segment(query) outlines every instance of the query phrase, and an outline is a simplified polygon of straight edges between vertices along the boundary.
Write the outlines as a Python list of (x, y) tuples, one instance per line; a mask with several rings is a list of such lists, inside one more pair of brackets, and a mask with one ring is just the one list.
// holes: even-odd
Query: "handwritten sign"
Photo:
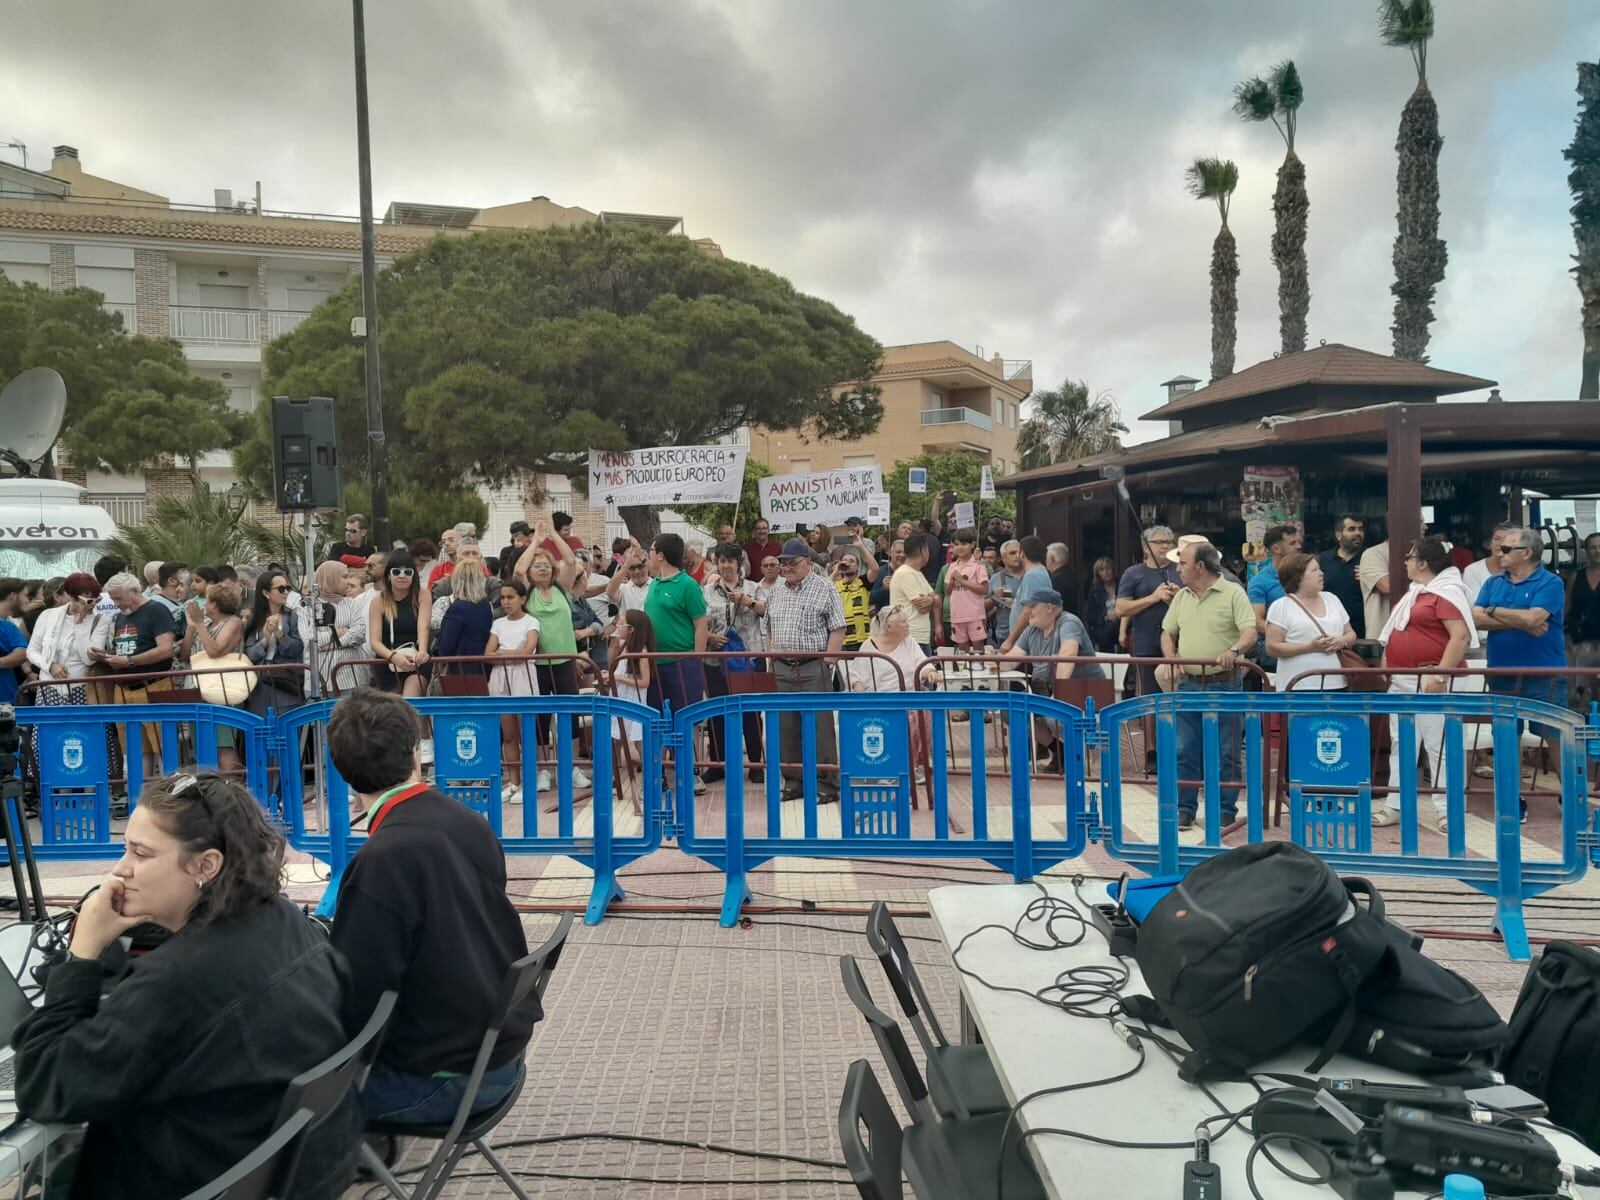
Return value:
[(722, 445), (645, 448), (625, 451), (589, 451), (588, 475), (590, 508), (601, 508), (625, 505), (663, 505), (719, 502), (734, 503), (740, 496), (748, 447)]
[(774, 525), (795, 523), (839, 525), (851, 516), (866, 518), (871, 497), (882, 492), (881, 471), (875, 466), (843, 468), (829, 471), (770, 476), (760, 480), (761, 511), (764, 518)]

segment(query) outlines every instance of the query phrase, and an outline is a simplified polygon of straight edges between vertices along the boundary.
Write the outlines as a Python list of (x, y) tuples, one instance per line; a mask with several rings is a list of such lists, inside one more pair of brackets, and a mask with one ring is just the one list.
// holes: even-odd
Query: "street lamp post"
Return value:
[(383, 425), (382, 396), (379, 351), (374, 228), (373, 219), (363, 0), (352, 0), (354, 35), (354, 63), (360, 204), (365, 366), (371, 496), (374, 543), (386, 551), (390, 543), (386, 485), (386, 446)]

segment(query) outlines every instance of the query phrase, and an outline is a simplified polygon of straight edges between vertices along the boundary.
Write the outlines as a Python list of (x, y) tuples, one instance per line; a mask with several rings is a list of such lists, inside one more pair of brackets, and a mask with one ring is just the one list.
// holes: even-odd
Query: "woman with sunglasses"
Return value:
[[(286, 607), (291, 588), (287, 575), (279, 571), (269, 570), (260, 574), (244, 636), (243, 651), (252, 663), (266, 667), (301, 667), (304, 662), (304, 646), (295, 614)], [(285, 710), (297, 706), (304, 696), (302, 674), (298, 669), (261, 671), (244, 707), (249, 711), (265, 717), (269, 709)]]
[(408, 697), (422, 696), (426, 688), (431, 609), (431, 597), (420, 585), (415, 564), (407, 551), (397, 548), (389, 556), (384, 576), (369, 603), (368, 627), (373, 656), (384, 661), (374, 669), (373, 684), (382, 690)]
[[(348, 969), (321, 930), (279, 893), (285, 844), (246, 789), (213, 775), (178, 774), (148, 783), (127, 824), (124, 855), (107, 879), (83, 901), (73, 926), (68, 957), (50, 970), (43, 1003), (14, 1033), (17, 1103), (23, 1114), (42, 1122), (87, 1124), (71, 1195), (118, 1198), (184, 1196), (226, 1171), (272, 1132), (287, 1083), (346, 1043), (341, 1015), (348, 984)], [(297, 1197), (336, 1197), (352, 1171), (359, 1128), (353, 1096), (310, 1136), (294, 1191)], [(101, 956), (119, 937), (148, 922), (174, 935), (128, 965), (109, 989)]]

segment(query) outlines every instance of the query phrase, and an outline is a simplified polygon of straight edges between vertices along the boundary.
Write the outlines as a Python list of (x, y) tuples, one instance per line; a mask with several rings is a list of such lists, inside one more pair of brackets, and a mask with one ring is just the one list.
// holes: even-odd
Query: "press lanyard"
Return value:
[(428, 789), (428, 784), (421, 782), (397, 786), (387, 791), (380, 796), (373, 811), (368, 830), (368, 837), (375, 835), (383, 821), (394, 808)]

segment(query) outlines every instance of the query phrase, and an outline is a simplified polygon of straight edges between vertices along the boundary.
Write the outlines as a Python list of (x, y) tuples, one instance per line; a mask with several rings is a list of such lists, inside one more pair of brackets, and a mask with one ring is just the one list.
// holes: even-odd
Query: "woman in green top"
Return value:
[[(563, 553), (560, 565), (541, 543), (541, 526), (534, 529), (529, 550), (517, 564), (514, 577), (527, 580), (528, 592), (525, 613), (539, 622), (539, 654), (577, 655), (576, 639), (566, 589), (572, 585), (576, 560), (562, 538), (552, 539)], [(540, 659), (535, 666), (540, 693), (577, 695), (580, 691), (572, 658)], [(542, 713), (537, 719), (539, 743), (549, 745), (550, 716)], [(587, 788), (591, 781), (584, 771), (574, 766), (572, 777), (574, 788)], [(548, 768), (540, 768), (536, 786), (539, 791), (550, 790), (550, 778)]]

